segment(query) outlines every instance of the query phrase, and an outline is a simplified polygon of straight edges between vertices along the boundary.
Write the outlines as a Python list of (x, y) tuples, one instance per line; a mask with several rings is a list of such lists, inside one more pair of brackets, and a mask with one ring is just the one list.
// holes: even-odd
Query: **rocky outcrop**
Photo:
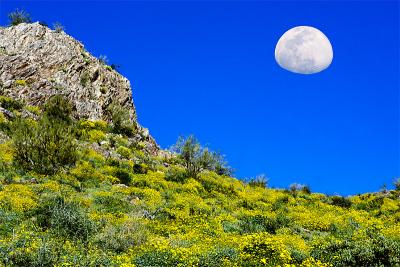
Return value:
[(68, 98), (74, 106), (73, 114), (76, 118), (108, 120), (107, 108), (114, 100), (128, 110), (133, 124), (137, 124), (140, 136), (135, 138), (145, 139), (154, 151), (158, 148), (153, 138), (148, 134), (148, 130), (140, 127), (136, 120), (136, 114), (132, 98), (132, 91), (128, 80), (103, 62), (89, 54), (81, 43), (65, 33), (52, 30), (37, 23), (28, 24), (24, 23), (14, 26), (0, 29), (0, 94), (21, 100), (30, 105), (41, 106), (51, 95), (60, 94)]

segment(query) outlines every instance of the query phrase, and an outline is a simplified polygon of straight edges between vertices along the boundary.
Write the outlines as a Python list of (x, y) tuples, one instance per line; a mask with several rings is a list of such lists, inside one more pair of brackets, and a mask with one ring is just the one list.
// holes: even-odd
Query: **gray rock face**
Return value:
[(0, 81), (2, 85), (2, 94), (19, 99), (24, 99), (28, 104), (35, 105), (42, 104), (50, 96), (56, 94), (62, 94), (68, 97), (73, 103), (76, 109), (75, 115), (82, 118), (93, 119), (104, 119), (104, 111), (113, 100), (128, 108), (133, 119), (135, 115), (135, 110), (133, 104), (130, 84), (128, 80), (115, 71), (109, 68), (85, 51), (84, 47), (81, 43), (64, 33), (54, 31), (37, 23), (31, 24), (20, 24), (16, 26), (0, 29)]
[[(77, 118), (108, 120), (106, 109), (114, 100), (128, 110), (133, 123), (137, 124), (136, 113), (133, 103), (130, 82), (123, 76), (88, 53), (81, 43), (63, 32), (57, 32), (37, 23), (27, 24), (23, 23), (15, 26), (0, 29), (0, 94), (17, 99), (24, 100), (27, 104), (36, 106), (41, 105), (52, 95), (59, 94), (66, 96), (72, 103), (75, 109), (73, 115)], [(146, 136), (146, 130), (138, 125), (142, 138), (147, 139), (153, 148), (158, 147), (151, 136)]]

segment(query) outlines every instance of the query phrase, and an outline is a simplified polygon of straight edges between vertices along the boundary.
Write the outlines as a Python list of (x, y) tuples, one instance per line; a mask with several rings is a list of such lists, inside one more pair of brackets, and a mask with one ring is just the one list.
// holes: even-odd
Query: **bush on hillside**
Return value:
[(77, 146), (75, 140), (75, 132), (74, 127), (70, 124), (72, 120), (70, 116), (71, 108), (67, 102), (58, 97), (52, 97), (45, 105), (45, 110), (44, 115), (37, 123), (29, 119), (18, 119), (13, 122), (12, 127), (12, 135), (14, 150), (15, 148), (14, 159), (16, 165), (27, 171), (34, 171), (41, 174), (50, 174), (54, 173), (60, 169), (66, 167), (73, 165), (77, 159)]
[(337, 206), (344, 208), (350, 208), (352, 204), (351, 200), (342, 196), (333, 196), (329, 199), (331, 200), (331, 204)]
[(54, 95), (48, 99), (44, 106), (44, 114), (49, 120), (54, 121), (58, 121), (68, 123), (68, 124), (72, 122), (72, 117), (71, 117), (73, 109), (73, 107), (69, 100), (64, 97), (60, 95)]
[(19, 110), (21, 110), (23, 106), (23, 104), (21, 101), (15, 100), (11, 98), (3, 96), (0, 96), (0, 107), (1, 107), (10, 111)]
[(231, 247), (223, 246), (218, 246), (212, 250), (208, 251), (200, 256), (199, 263), (198, 267), (210, 267), (231, 266), (235, 266), (234, 263), (238, 261), (239, 257), (239, 254), (237, 250)]
[(240, 230), (239, 229), (240, 234), (252, 233), (263, 232), (267, 232), (273, 234), (275, 234), (278, 229), (284, 227), (288, 225), (290, 220), (283, 214), (279, 214), (278, 216), (274, 217), (262, 215), (246, 216), (242, 217), (239, 221), (238, 225)]
[(30, 14), (23, 10), (16, 9), (16, 10), (8, 14), (9, 22), (10, 20), (10, 25), (13, 26), (17, 25), (21, 23), (31, 23), (31, 19)]
[(178, 154), (178, 157), (186, 170), (188, 176), (190, 177), (197, 178), (199, 173), (205, 170), (208, 170), (216, 172), (221, 175), (230, 173), (229, 167), (227, 167), (222, 155), (216, 152), (211, 151), (207, 148), (201, 146), (197, 139), (192, 135), (186, 138), (179, 138), (176, 144), (172, 147), (172, 151)]
[(311, 256), (324, 262), (329, 262), (333, 264), (333, 266), (343, 267), (360, 266), (400, 266), (400, 241), (391, 239), (377, 234), (370, 233), (369, 238), (364, 240), (356, 240), (348, 239), (341, 242), (337, 242), (333, 241), (323, 246), (316, 246), (311, 252)]
[(59, 22), (55, 22), (53, 25), (54, 30), (56, 33), (60, 33), (65, 31), (65, 27)]
[(135, 130), (134, 126), (131, 121), (130, 118), (129, 111), (116, 102), (113, 102), (108, 108), (108, 112), (113, 124), (113, 126), (112, 131), (117, 134), (121, 134), (129, 136), (132, 136)]
[(310, 194), (311, 192), (311, 188), (307, 185), (300, 184), (296, 183), (294, 183), (290, 185), (288, 191), (294, 196), (295, 196), (300, 192), (306, 194)]
[(65, 238), (87, 241), (90, 236), (94, 234), (96, 230), (96, 226), (89, 218), (85, 211), (76, 203), (66, 201), (63, 197), (58, 196), (43, 199), (36, 212), (37, 216), (38, 224), (45, 229), (49, 229), (57, 236)]
[(44, 118), (36, 125), (25, 119), (20, 119), (13, 123), (13, 144), (15, 149), (14, 160), (17, 165), (27, 171), (34, 171), (41, 174), (52, 174), (64, 167), (68, 167), (74, 164), (77, 158), (77, 148), (74, 137), (73, 131), (74, 130), (62, 123), (51, 121), (46, 118)]
[(255, 178), (253, 178), (247, 183), (252, 187), (256, 187), (267, 188), (268, 184), (268, 178), (264, 175), (259, 175)]
[(104, 250), (110, 250), (118, 253), (125, 252), (132, 247), (140, 245), (146, 242), (147, 238), (147, 233), (144, 225), (136, 221), (128, 221), (120, 225), (110, 225), (105, 228), (102, 233), (98, 234), (95, 238), (95, 242), (97, 246)]
[(179, 183), (183, 183), (190, 178), (187, 174), (187, 172), (183, 168), (175, 166), (171, 166), (168, 170), (165, 175), (165, 179), (168, 181), (178, 182)]

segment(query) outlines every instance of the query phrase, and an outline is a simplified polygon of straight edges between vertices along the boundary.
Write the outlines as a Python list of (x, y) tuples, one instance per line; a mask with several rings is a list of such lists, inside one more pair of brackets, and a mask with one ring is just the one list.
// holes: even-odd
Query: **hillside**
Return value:
[(289, 189), (271, 189), (261, 177), (246, 183), (230, 176), (229, 169), (219, 155), (201, 147), (190, 138), (181, 140), (175, 153), (161, 150), (149, 134), (137, 121), (128, 80), (84, 50), (82, 44), (62, 32), (57, 32), (37, 23), (23, 24), (0, 29), (0, 266), (268, 266), (400, 266), (400, 190), (391, 190), (348, 197), (332, 196), (310, 192), (307, 187), (293, 186)]
[(158, 147), (153, 138), (148, 134), (148, 130), (141, 127), (137, 122), (135, 109), (132, 98), (132, 89), (128, 80), (100, 59), (94, 57), (86, 51), (82, 44), (62, 31), (52, 30), (38, 23), (23, 23), (12, 27), (0, 28), (0, 94), (19, 100), (31, 106), (41, 106), (53, 95), (63, 95), (73, 103), (73, 116), (77, 119), (110, 120), (108, 109), (112, 103), (117, 103), (128, 112), (130, 121), (139, 129), (136, 138), (146, 143), (152, 152), (158, 151)]

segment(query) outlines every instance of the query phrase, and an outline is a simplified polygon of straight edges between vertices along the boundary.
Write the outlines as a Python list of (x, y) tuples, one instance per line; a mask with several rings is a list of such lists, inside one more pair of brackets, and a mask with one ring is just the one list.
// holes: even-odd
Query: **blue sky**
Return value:
[[(134, 100), (141, 125), (147, 127), (162, 147), (168, 147), (174, 143), (179, 135), (195, 134), (200, 141), (224, 153), (240, 178), (266, 174), (270, 179), (271, 186), (284, 187), (296, 182), (310, 185), (313, 191), (346, 195), (378, 190), (384, 183), (391, 187), (394, 179), (400, 176), (399, 107), (399, 3), (378, 1), (295, 2), (185, 1), (170, 2), (118, 1), (32, 1), (26, 2), (0, 0), (0, 24), (7, 25), (7, 13), (18, 7), (27, 10), (34, 20), (41, 20), (51, 24), (57, 20), (64, 25), (67, 33), (83, 42), (88, 51), (97, 56), (106, 54), (110, 62), (121, 66), (120, 72), (132, 82)], [(326, 70), (314, 75), (294, 74), (280, 68), (274, 60), (275, 45), (281, 35), (290, 28), (300, 25), (314, 26), (325, 33), (332, 43), (334, 54), (333, 64)]]

